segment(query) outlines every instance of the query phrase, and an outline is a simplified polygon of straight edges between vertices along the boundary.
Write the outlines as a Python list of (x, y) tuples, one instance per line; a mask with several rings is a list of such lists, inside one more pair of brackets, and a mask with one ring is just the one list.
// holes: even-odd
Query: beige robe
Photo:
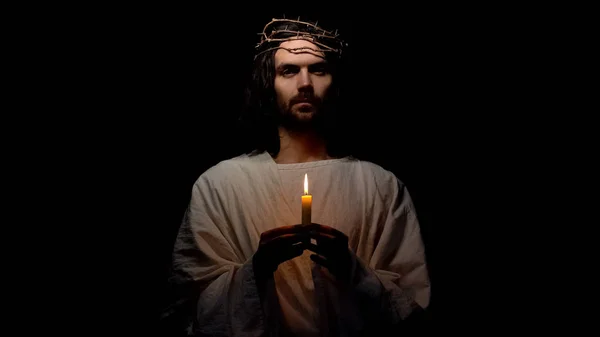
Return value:
[[(414, 207), (405, 185), (392, 173), (375, 164), (350, 157), (295, 164), (277, 164), (267, 152), (252, 156), (245, 154), (219, 163), (202, 174), (193, 186), (191, 202), (176, 243), (174, 253), (175, 269), (190, 280), (196, 281), (201, 289), (195, 328), (200, 335), (222, 336), (262, 336), (267, 330), (272, 335), (307, 336), (355, 336), (373, 320), (394, 323), (407, 316), (415, 304), (425, 309), (429, 304), (430, 288), (420, 230)], [(340, 289), (332, 275), (309, 258), (311, 251), (281, 264), (268, 288), (267, 302), (260, 303), (252, 268), (252, 257), (258, 246), (261, 233), (276, 227), (301, 223), (301, 197), (304, 192), (304, 174), (308, 176), (309, 193), (312, 197), (312, 222), (332, 227), (347, 234), (354, 261), (353, 268), (360, 281), (350, 289)]]

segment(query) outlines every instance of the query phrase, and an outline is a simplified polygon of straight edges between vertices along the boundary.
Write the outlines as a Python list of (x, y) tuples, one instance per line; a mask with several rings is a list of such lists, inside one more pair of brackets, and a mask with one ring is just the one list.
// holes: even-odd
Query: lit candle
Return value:
[(307, 174), (305, 174), (304, 187), (304, 194), (302, 197), (302, 225), (307, 225), (311, 224), (311, 211), (312, 199), (312, 195), (308, 194), (308, 185)]

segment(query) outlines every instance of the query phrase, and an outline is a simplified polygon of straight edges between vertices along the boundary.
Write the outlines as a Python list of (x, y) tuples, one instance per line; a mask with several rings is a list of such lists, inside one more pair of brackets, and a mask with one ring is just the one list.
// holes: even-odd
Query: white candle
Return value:
[(304, 187), (304, 194), (302, 197), (302, 225), (307, 225), (311, 224), (311, 213), (312, 199), (312, 195), (308, 194), (308, 185), (307, 174), (305, 174)]

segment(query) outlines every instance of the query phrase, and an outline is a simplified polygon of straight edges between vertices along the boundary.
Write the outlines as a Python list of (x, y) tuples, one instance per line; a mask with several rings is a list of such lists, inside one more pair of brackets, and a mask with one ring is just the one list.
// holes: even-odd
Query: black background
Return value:
[[(501, 306), (512, 307), (505, 282), (504, 263), (486, 253), (505, 235), (496, 225), (505, 214), (494, 211), (506, 196), (522, 186), (511, 178), (513, 172), (520, 169), (517, 158), (529, 156), (528, 151), (513, 151), (523, 131), (531, 131), (530, 103), (521, 103), (536, 94), (536, 83), (548, 76), (538, 69), (545, 59), (534, 51), (547, 37), (531, 18), (531, 12), (498, 7), (423, 6), (374, 6), (337, 9), (333, 11), (274, 9), (266, 6), (225, 4), (209, 9), (207, 5), (181, 6), (156, 4), (136, 7), (87, 9), (71, 19), (53, 22), (62, 28), (47, 35), (56, 39), (44, 51), (61, 62), (53, 70), (55, 76), (69, 82), (68, 107), (78, 124), (62, 142), (73, 151), (70, 160), (75, 164), (63, 172), (77, 183), (69, 211), (90, 234), (80, 236), (76, 255), (95, 260), (66, 283), (81, 295), (64, 320), (96, 331), (130, 332), (134, 335), (152, 331), (164, 300), (168, 264), (175, 235), (188, 202), (193, 182), (209, 167), (240, 153), (236, 145), (243, 141), (232, 129), (242, 105), (244, 85), (249, 72), (255, 43), (264, 24), (285, 12), (287, 17), (314, 18), (326, 27), (339, 30), (349, 43), (352, 74), (349, 79), (354, 97), (354, 112), (362, 122), (356, 135), (361, 141), (361, 159), (370, 160), (394, 172), (406, 184), (414, 200), (421, 224), (432, 281), (431, 312), (437, 325), (464, 327), (496, 315)], [(78, 312), (82, 305), (96, 307)], [(499, 286), (484, 283), (489, 279)]]

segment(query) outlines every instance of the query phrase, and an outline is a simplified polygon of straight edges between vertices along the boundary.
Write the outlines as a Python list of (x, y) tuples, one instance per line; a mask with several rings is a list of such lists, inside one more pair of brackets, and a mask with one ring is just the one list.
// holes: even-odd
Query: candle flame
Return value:
[(304, 194), (307, 195), (308, 195), (308, 185), (307, 174), (305, 174), (304, 185)]

